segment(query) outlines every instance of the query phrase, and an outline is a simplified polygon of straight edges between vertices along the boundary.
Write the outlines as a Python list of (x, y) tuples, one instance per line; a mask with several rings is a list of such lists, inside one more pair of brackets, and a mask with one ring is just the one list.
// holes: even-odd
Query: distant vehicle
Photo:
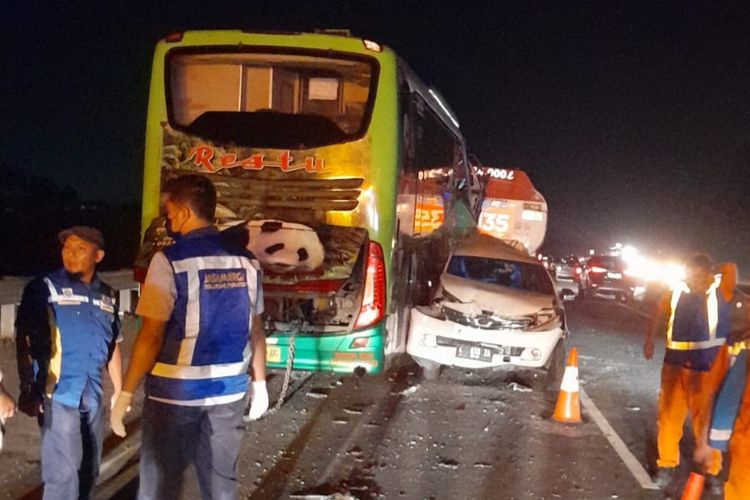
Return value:
[(560, 259), (555, 263), (553, 269), (555, 278), (559, 281), (579, 282), (583, 271), (583, 267), (579, 261), (578, 257), (571, 255)]
[(579, 284), (579, 297), (602, 297), (624, 301), (641, 300), (646, 289), (634, 278), (629, 275), (624, 261), (618, 256), (594, 256), (589, 259), (584, 267)]
[(565, 352), (563, 340), (566, 335), (565, 313), (548, 272), (538, 260), (488, 235), (474, 233), (455, 250), (442, 276), (437, 298), (430, 306), (418, 306), (412, 309), (410, 334), (406, 350), (424, 370), (426, 379), (437, 377), (443, 365), (470, 368), (502, 369), (512, 367), (542, 370), (547, 388), (558, 388), (563, 373)]
[(426, 86), (390, 48), (339, 31), (314, 33), (261, 33), (211, 30), (176, 33), (159, 42), (154, 55), (147, 120), (142, 215), (144, 241), (135, 271), (142, 279), (152, 254), (169, 242), (159, 188), (165, 180), (187, 174), (201, 174), (213, 182), (218, 194), (217, 223), (249, 248), (264, 267), (263, 280), (267, 342), (266, 361), (270, 368), (285, 368), (291, 362), (294, 369), (378, 373), (384, 368), (385, 354), (405, 352), (409, 311), (414, 303), (428, 303), (453, 245), (476, 224), (467, 187), (471, 181), (464, 142), (456, 117), (436, 90)]

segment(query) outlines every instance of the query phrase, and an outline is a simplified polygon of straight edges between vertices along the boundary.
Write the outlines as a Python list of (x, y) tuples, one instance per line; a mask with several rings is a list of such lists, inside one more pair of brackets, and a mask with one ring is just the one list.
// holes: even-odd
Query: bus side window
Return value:
[(460, 141), (448, 128), (439, 117), (416, 92), (413, 96), (414, 116), (413, 124), (414, 130), (414, 167), (417, 172), (418, 183), (415, 222), (415, 233), (428, 234), (442, 226), (446, 209), (450, 207), (453, 197), (452, 174), (461, 150)]
[(409, 236), (413, 236), (416, 228), (415, 213), (416, 193), (418, 178), (415, 163), (414, 146), (415, 142), (413, 120), (414, 113), (410, 90), (404, 75), (399, 71), (399, 99), (400, 151), (397, 193), (397, 215), (399, 222), (399, 232)]

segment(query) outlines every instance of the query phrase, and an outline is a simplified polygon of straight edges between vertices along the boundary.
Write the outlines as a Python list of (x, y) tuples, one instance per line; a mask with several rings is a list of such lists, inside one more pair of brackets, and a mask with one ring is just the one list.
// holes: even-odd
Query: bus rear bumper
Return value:
[[(384, 353), (385, 321), (374, 327), (346, 334), (336, 334), (320, 335), (298, 334), (295, 339), (293, 370), (319, 371), (350, 374), (362, 370), (369, 374), (377, 374), (383, 370), (385, 358)], [(266, 367), (276, 369), (285, 369), (288, 360), (290, 335), (286, 332), (276, 331), (267, 335)]]

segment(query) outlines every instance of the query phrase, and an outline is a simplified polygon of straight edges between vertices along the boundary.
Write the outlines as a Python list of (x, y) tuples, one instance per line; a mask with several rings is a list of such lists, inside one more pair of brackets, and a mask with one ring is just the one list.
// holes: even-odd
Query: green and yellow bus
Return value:
[(146, 135), (142, 220), (144, 242), (137, 266), (144, 268), (153, 252), (168, 242), (160, 199), (160, 183), (174, 176), (197, 172), (211, 179), (218, 192), (217, 225), (253, 252), (263, 266), (268, 367), (285, 367), (293, 341), (293, 369), (377, 373), (383, 369), (386, 354), (404, 351), (411, 305), (430, 300), (452, 242), (475, 224), (465, 143), (454, 115), (437, 92), (425, 86), (394, 52), (373, 42), (338, 32), (300, 33), (255, 33), (239, 31), (191, 31), (168, 36), (157, 44), (153, 64)]

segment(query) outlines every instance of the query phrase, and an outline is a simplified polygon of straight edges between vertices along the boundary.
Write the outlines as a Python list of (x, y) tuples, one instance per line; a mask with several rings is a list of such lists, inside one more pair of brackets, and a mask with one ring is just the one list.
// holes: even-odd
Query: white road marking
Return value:
[(637, 309), (626, 304), (620, 303), (618, 305), (626, 309), (647, 319), (651, 319), (654, 317), (651, 315), (643, 312)]
[(582, 388), (580, 390), (581, 400), (591, 417), (601, 430), (604, 435), (613, 447), (633, 476), (643, 489), (656, 490), (660, 489), (652, 480), (642, 465), (631, 452), (600, 411)]

